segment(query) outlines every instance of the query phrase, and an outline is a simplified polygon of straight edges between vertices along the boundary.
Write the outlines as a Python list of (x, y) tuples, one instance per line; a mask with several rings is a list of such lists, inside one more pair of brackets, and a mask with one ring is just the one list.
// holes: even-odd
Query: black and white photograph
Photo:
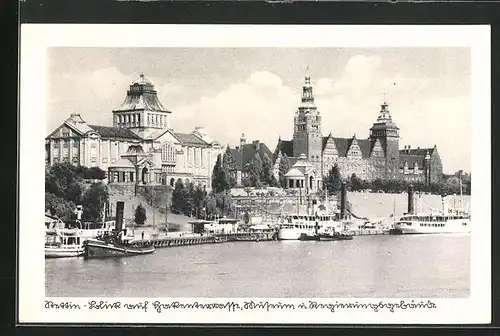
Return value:
[(48, 25), (25, 25), (21, 37), (27, 47), (22, 51), (21, 102), (20, 307), (29, 321), (101, 322), (260, 323), (488, 323), (490, 316), (490, 261), (489, 29), (471, 26), (408, 26), (398, 30), (389, 26), (240, 26), (227, 29), (223, 26), (85, 26), (58, 28)]

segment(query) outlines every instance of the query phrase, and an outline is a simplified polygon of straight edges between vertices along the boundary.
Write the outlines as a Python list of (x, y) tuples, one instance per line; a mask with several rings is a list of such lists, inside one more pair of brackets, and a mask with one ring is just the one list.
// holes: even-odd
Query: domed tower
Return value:
[(158, 98), (154, 85), (141, 73), (139, 78), (131, 84), (127, 93), (125, 100), (119, 108), (113, 111), (113, 127), (128, 128), (143, 137), (147, 132), (156, 131), (169, 128), (169, 116), (172, 112), (165, 109)]
[(321, 172), (321, 152), (322, 146), (321, 123), (321, 116), (315, 104), (313, 90), (309, 76), (306, 76), (301, 99), (301, 103), (296, 112), (294, 118), (293, 152), (294, 157), (298, 157), (302, 154), (306, 155), (308, 161), (312, 163), (317, 173)]
[(397, 178), (399, 174), (399, 129), (392, 119), (387, 102), (384, 102), (381, 107), (377, 120), (370, 129), (370, 141), (372, 148), (378, 138), (384, 151), (385, 159), (385, 178)]

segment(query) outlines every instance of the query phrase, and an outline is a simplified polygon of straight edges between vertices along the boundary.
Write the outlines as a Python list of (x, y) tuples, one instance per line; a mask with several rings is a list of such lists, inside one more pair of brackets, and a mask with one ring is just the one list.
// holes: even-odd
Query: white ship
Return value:
[(451, 209), (445, 213), (441, 211), (437, 212), (410, 214), (405, 214), (395, 223), (394, 228), (402, 234), (415, 234), (450, 233), (471, 233), (470, 220), (470, 215), (465, 211), (458, 209)]
[(298, 240), (303, 233), (308, 236), (312, 236), (318, 233), (324, 233), (333, 228), (336, 232), (343, 231), (344, 223), (340, 219), (339, 213), (332, 214), (319, 214), (315, 215), (295, 214), (287, 215), (280, 226), (278, 232), (278, 240)]
[(50, 229), (46, 230), (45, 251), (45, 258), (57, 258), (74, 257), (83, 256), (84, 251), (83, 244), (84, 238), (82, 238), (78, 229)]
[(403, 215), (399, 220), (395, 222), (393, 231), (397, 234), (428, 234), (451, 233), (471, 233), (470, 218), (470, 214), (463, 206), (463, 200), (462, 189), (461, 192), (461, 208), (449, 208), (445, 196), (442, 196), (442, 209), (431, 209), (428, 213), (408, 211), (410, 212)]

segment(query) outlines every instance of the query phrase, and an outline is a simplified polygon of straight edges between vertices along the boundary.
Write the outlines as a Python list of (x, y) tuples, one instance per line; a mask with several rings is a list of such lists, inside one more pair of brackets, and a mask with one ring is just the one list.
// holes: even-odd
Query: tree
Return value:
[(288, 187), (286, 185), (285, 174), (290, 170), (291, 166), (289, 159), (285, 153), (283, 156), (282, 154), (279, 164), (279, 185), (282, 187), (280, 188), (284, 188)]
[(364, 184), (362, 180), (357, 177), (355, 173), (351, 174), (350, 183), (352, 190), (356, 191), (360, 190), (364, 188)]
[(337, 164), (336, 164), (329, 170), (328, 175), (325, 180), (325, 185), (327, 190), (330, 195), (337, 193), (341, 188), (342, 179), (341, 178), (339, 169)]
[(147, 219), (146, 212), (145, 208), (141, 205), (143, 204), (140, 204), (136, 207), (135, 212), (134, 220), (137, 225), (143, 225)]
[(264, 183), (265, 185), (270, 186), (276, 186), (277, 182), (274, 176), (273, 171), (273, 165), (271, 159), (266, 152), (263, 157), (262, 164), (262, 170), (260, 176), (260, 181)]
[(68, 221), (73, 217), (73, 213), (76, 207), (74, 203), (66, 200), (51, 193), (45, 192), (45, 208), (50, 214), (59, 218), (64, 221)]
[(82, 219), (90, 221), (98, 221), (102, 219), (103, 215), (104, 205), (109, 202), (109, 193), (107, 187), (101, 183), (93, 183), (86, 191), (83, 199), (81, 203), (84, 207)]
[(225, 172), (227, 181), (229, 186), (229, 188), (233, 188), (237, 183), (235, 174), (236, 174), (237, 169), (235, 160), (232, 152), (228, 146), (222, 158), (222, 163), (223, 171)]
[(262, 173), (262, 161), (260, 157), (259, 153), (255, 153), (254, 157), (251, 160), (248, 165), (247, 170), (249, 174), (249, 179), (251, 182), (252, 186), (259, 188), (261, 187), (261, 180), (260, 180)]
[(212, 185), (213, 189), (217, 192), (221, 192), (230, 189), (229, 177), (229, 173), (226, 168), (223, 164), (223, 158), (221, 154), (217, 155), (217, 160), (213, 170), (212, 179)]

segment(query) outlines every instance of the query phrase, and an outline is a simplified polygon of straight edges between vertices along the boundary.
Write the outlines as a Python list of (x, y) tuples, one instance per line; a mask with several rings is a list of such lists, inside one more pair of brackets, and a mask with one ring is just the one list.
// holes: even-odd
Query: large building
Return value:
[(249, 171), (248, 169), (252, 161), (257, 155), (263, 163), (268, 158), (272, 164), (273, 154), (266, 144), (256, 140), (248, 144), (244, 133), (240, 138), (240, 145), (229, 149), (231, 155), (234, 162), (233, 170), (230, 172), (235, 180), (237, 186), (242, 186), (244, 182), (249, 176)]
[(212, 172), (218, 155), (225, 149), (207, 134), (203, 128), (197, 127), (190, 133), (175, 132), (170, 126), (170, 116), (172, 112), (164, 108), (158, 97), (153, 84), (141, 74), (139, 78), (131, 84), (122, 105), (113, 112), (113, 126), (90, 125), (78, 114), (73, 114), (51, 133), (46, 139), (46, 162), (49, 166), (60, 161), (88, 167), (99, 167), (107, 172), (109, 182), (116, 183), (165, 184), (173, 185), (179, 178), (184, 182), (191, 182), (210, 188)]
[(419, 148), (413, 149), (409, 146), (405, 146), (403, 150), (399, 148), (400, 130), (393, 121), (387, 103), (383, 103), (377, 119), (369, 131), (369, 137), (365, 139), (358, 139), (355, 134), (350, 138), (333, 137), (331, 133), (325, 137), (322, 132), (322, 116), (315, 103), (310, 77), (305, 77), (302, 94), (301, 103), (294, 115), (294, 131), (292, 140), (285, 140), (279, 139), (275, 153), (274, 175), (278, 176), (280, 159), (285, 155), (289, 158), (293, 165), (302, 154), (312, 166), (317, 176), (326, 176), (331, 168), (337, 163), (341, 174), (346, 179), (353, 174), (362, 179), (368, 180), (381, 179), (404, 179), (410, 181), (430, 183), (440, 178), (442, 174), (442, 163), (436, 146), (428, 148)]

